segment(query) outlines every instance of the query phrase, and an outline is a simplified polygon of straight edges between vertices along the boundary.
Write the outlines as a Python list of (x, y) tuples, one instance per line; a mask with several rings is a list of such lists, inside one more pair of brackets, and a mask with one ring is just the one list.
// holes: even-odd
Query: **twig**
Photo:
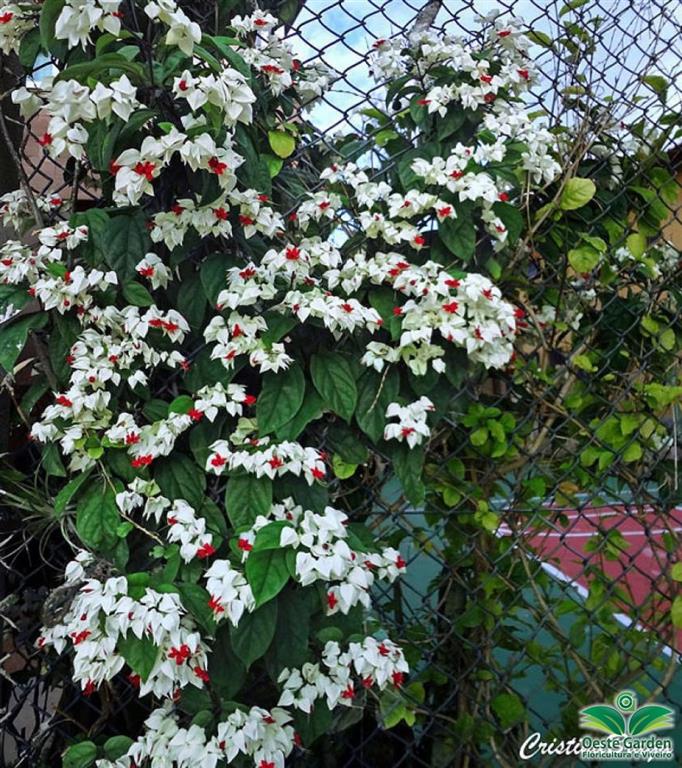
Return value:
[(0, 130), (14, 164), (17, 170), (21, 187), (26, 195), (36, 223), (39, 227), (43, 227), (44, 223), (41, 212), (38, 207), (23, 166), (10, 135), (2, 107), (0, 104)]

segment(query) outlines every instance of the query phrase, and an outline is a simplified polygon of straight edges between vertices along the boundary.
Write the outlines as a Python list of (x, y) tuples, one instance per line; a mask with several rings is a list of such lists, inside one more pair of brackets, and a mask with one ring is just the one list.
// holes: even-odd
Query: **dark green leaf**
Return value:
[(289, 574), (285, 560), (285, 552), (281, 549), (275, 550), (269, 549), (258, 552), (252, 551), (246, 562), (246, 576), (251, 588), (258, 607), (270, 601), (282, 590), (289, 578)]
[(84, 741), (69, 747), (64, 753), (62, 757), (62, 764), (63, 768), (89, 768), (94, 765), (97, 754), (97, 747), (92, 741)]
[(299, 410), (303, 402), (305, 390), (305, 378), (299, 365), (294, 362), (286, 370), (275, 373), (266, 373), (263, 379), (263, 386), (257, 400), (256, 413), (260, 433), (266, 435), (276, 431), (293, 417)]
[(128, 282), (123, 285), (122, 295), (128, 303), (140, 307), (147, 307), (154, 304), (154, 300), (146, 287), (136, 282)]
[(515, 243), (519, 237), (523, 229), (524, 225), (523, 217), (520, 211), (513, 205), (502, 202), (498, 202), (493, 205), (494, 212), (504, 224), (508, 232), (508, 236), (507, 243), (511, 245)]
[(115, 501), (114, 491), (105, 483), (98, 481), (91, 485), (80, 499), (77, 506), (76, 527), (80, 538), (85, 545), (94, 549), (110, 549), (117, 543), (115, 530), (121, 520)]
[(420, 446), (410, 449), (407, 444), (401, 443), (391, 447), (391, 456), (393, 460), (395, 472), (400, 482), (405, 497), (414, 505), (418, 507), (424, 502), (425, 489), (422, 479), (422, 472), (424, 461), (424, 449)]
[[(213, 648), (208, 660), (208, 669), (212, 688), (224, 699), (229, 699), (239, 692), (244, 682), (246, 675), (246, 669), (243, 663), (234, 652), (230, 636), (230, 628), (225, 624), (218, 630)], [(240, 621), (240, 625), (246, 619), (245, 615)]]
[(66, 67), (55, 78), (55, 82), (74, 79), (84, 83), (90, 78), (96, 78), (109, 71), (122, 72), (126, 73), (132, 82), (139, 85), (145, 82), (145, 68), (141, 63), (131, 61), (118, 53), (106, 53), (91, 60)]
[(33, 67), (41, 47), (41, 37), (39, 28), (32, 28), (24, 36), (21, 41), (19, 52), (19, 60), (23, 67), (31, 71)]
[(253, 475), (242, 475), (228, 478), (226, 494), (226, 508), (228, 517), (235, 529), (252, 525), (258, 515), (268, 515), (271, 509), (273, 488), (272, 481), (266, 477), (258, 478)]
[(208, 605), (210, 598), (208, 591), (199, 585), (190, 583), (179, 583), (177, 586), (183, 604), (201, 627), (205, 630), (206, 633), (211, 634), (215, 631), (215, 623), (212, 610)]
[(252, 613), (243, 614), (237, 627), (230, 627), (230, 634), (235, 655), (241, 660), (248, 670), (252, 663), (263, 656), (267, 651), (274, 637), (277, 620), (278, 608), (276, 601), (271, 601), (257, 609)]
[(358, 394), (354, 376), (351, 368), (346, 359), (335, 353), (323, 353), (312, 356), (310, 367), (311, 374), (314, 385), (328, 407), (348, 422), (352, 416), (356, 405)]
[(151, 245), (144, 215), (140, 212), (130, 215), (118, 216), (110, 220), (104, 235), (107, 245), (104, 255), (109, 266), (116, 271), (120, 278), (131, 278), (136, 275), (135, 267), (150, 249)]
[(56, 497), (54, 503), (54, 511), (58, 516), (63, 512), (67, 505), (76, 495), (91, 473), (92, 469), (88, 469), (76, 475), (67, 485), (62, 488)]
[(61, 12), (65, 4), (65, 0), (45, 0), (42, 5), (39, 24), (40, 38), (43, 50), (52, 52), (54, 43), (57, 42), (55, 36), (55, 27), (57, 19)]
[(199, 331), (204, 317), (206, 306), (200, 275), (195, 272), (183, 279), (178, 291), (177, 302), (177, 306), (178, 310), (188, 322), (191, 328), (195, 331)]
[(299, 587), (286, 589), (277, 600), (278, 612), (275, 639), (268, 653), (268, 667), (275, 678), (283, 668), (301, 667), (308, 659), (308, 646), (310, 627), (310, 603), (308, 594)]
[(301, 505), (305, 509), (322, 513), (329, 502), (329, 498), (327, 488), (318, 482), (310, 486), (304, 478), (286, 475), (277, 479), (275, 489), (279, 500), (289, 497), (293, 498), (297, 504)]
[(280, 440), (296, 440), (309, 423), (317, 419), (322, 415), (324, 408), (324, 404), (322, 398), (314, 388), (310, 382), (307, 382), (304, 398), (300, 408), (291, 420), (281, 426), (277, 431), (277, 438)]
[(29, 332), (43, 327), (47, 321), (47, 314), (41, 312), (20, 317), (7, 322), (0, 326), (0, 365), (6, 372), (11, 372), (17, 359), (24, 348)]
[(118, 640), (117, 649), (134, 672), (139, 675), (142, 681), (146, 681), (157, 660), (159, 653), (159, 647), (154, 642), (152, 638), (145, 636), (142, 639), (137, 637), (130, 631), (127, 636)]
[(356, 420), (360, 428), (375, 442), (379, 441), (383, 435), (386, 420), (385, 415), (388, 405), (397, 399), (399, 388), (399, 375), (395, 369), (389, 369), (385, 376), (369, 369), (360, 380), (358, 402), (356, 412)]
[(171, 499), (184, 499), (193, 507), (198, 508), (202, 503), (206, 486), (205, 472), (197, 466), (189, 457), (180, 454), (176, 454), (168, 458), (163, 458), (156, 461), (154, 467), (154, 476), (164, 496)]
[(104, 753), (106, 758), (113, 761), (117, 760), (125, 755), (130, 747), (133, 743), (133, 739), (128, 736), (122, 735), (110, 737), (104, 744), (103, 747)]
[(474, 256), (476, 240), (476, 230), (470, 206), (463, 205), (457, 208), (457, 217), (446, 219), (440, 223), (438, 231), (441, 240), (452, 254), (464, 262), (468, 262)]
[(291, 527), (290, 523), (286, 521), (274, 521), (266, 525), (258, 531), (253, 546), (253, 551), (256, 552), (269, 549), (279, 549), (282, 530), (287, 527)]

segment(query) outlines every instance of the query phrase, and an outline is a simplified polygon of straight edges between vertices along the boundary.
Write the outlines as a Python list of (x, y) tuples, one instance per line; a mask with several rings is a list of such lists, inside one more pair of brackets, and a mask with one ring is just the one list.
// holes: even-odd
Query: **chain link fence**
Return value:
[[(455, 405), (447, 428), (434, 437), (425, 469), (441, 496), (418, 509), (404, 501), (396, 482), (377, 481), (369, 471), (335, 501), (399, 546), (408, 564), (408, 576), (377, 597), (382, 620), (394, 637), (419, 650), (420, 686), (412, 689), (414, 722), (402, 719), (389, 729), (371, 713), (353, 709), (315, 751), (294, 756), (291, 765), (346, 768), (518, 766), (520, 745), (535, 731), (547, 742), (579, 736), (578, 708), (606, 700), (625, 687), (681, 710), (680, 637), (669, 618), (676, 587), (672, 575), (682, 529), (678, 468), (679, 412), (671, 405), (662, 420), (673, 439), (645, 455), (634, 474), (621, 460), (603, 469), (574, 453), (574, 433), (597, 430), (619, 408), (579, 372), (584, 397), (592, 398), (593, 410), (566, 414), (567, 379), (550, 378), (534, 389), (513, 372), (475, 380), (466, 376), (452, 394)], [(672, 90), (681, 67), (676, 0), (588, 0), (584, 2), (503, 2), (376, 0), (273, 0), (253, 4), (279, 15), (302, 60), (322, 60), (334, 73), (333, 84), (308, 116), (308, 140), (298, 149), (296, 174), (276, 179), (293, 208), (317, 185), (321, 157), (333, 159), (330, 137), (340, 133), (353, 139), (353, 158), (366, 156), (380, 127), (367, 116), (367, 107), (385, 105), (385, 89), (370, 88), (368, 53), (376, 41), (428, 27), (469, 38), (482, 33), (476, 17), (496, 9), (520, 17), (534, 35), (539, 76), (528, 107), (544, 111), (551, 126), (575, 126), (576, 104), (597, 123), (607, 117), (610, 124), (636, 124), (642, 146), (664, 133), (667, 172), (678, 181), (682, 172), (670, 116), (680, 109), (680, 95)], [(71, 681), (66, 661), (47, 661), (34, 647), (43, 603), (58, 584), (71, 553), (68, 526), (32, 524), (19, 509), (1, 507), (3, 659), (0, 668), (0, 763), (15, 767), (54, 766), (69, 739), (84, 735), (136, 734), (146, 709), (126, 679), (115, 680), (98, 698), (85, 698)], [(39, 145), (46, 123), (40, 113), (24, 126), (8, 112), (7, 123), (33, 190), (75, 200), (80, 211), (97, 204), (98, 191), (82, 166), (52, 162)], [(595, 336), (613, 335), (612, 354), (629, 349), (641, 320), (615, 295), (588, 318)], [(505, 440), (512, 446), (515, 433), (528, 437), (502, 470), (483, 443), (472, 444), (471, 433), (482, 420), (495, 418), (503, 411), (514, 413)], [(3, 448), (20, 471), (36, 459), (21, 425), (6, 428)], [(526, 362), (546, 354), (561, 361), (572, 345), (570, 328), (548, 338), (546, 347), (519, 350)], [(668, 210), (665, 238), (682, 249), (681, 187), (678, 196), (659, 200)], [(561, 279), (538, 255), (535, 303)], [(669, 328), (680, 329), (679, 279), (671, 279), (665, 316)], [(42, 401), (27, 372), (15, 384), (25, 409)], [(594, 159), (594, 174), (635, 150), (625, 144)], [(483, 500), (496, 523), (482, 526), (471, 509)], [(678, 363), (654, 374), (663, 384), (679, 381)], [(574, 765), (573, 758), (537, 755), (537, 765)], [(642, 351), (637, 363), (643, 377), (654, 364), (653, 353)], [(44, 60), (33, 73), (36, 79), (51, 73), (54, 64)], [(33, 488), (38, 506), (51, 497), (47, 488)], [(186, 3), (185, 10), (201, 20), (202, 3)], [(622, 177), (621, 188), (647, 181)], [(219, 502), (224, 490), (217, 484), (211, 491)], [(475, 496), (474, 488), (486, 490), (486, 499)]]

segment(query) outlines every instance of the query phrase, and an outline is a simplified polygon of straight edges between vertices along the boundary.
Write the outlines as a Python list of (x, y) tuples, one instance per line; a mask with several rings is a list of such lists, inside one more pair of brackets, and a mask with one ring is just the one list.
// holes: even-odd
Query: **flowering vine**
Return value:
[[(519, 23), (497, 19), (476, 45), (424, 32), (374, 43), (370, 63), (378, 85), (389, 79), (385, 112), (371, 105), (362, 112), (376, 130), (372, 144), (356, 152), (344, 138), (321, 168), (313, 192), (300, 193), (291, 184), (308, 149), (305, 113), (335, 77), (318, 62), (301, 63), (270, 13), (234, 14), (210, 34), (178, 3), (48, 0), (42, 8), (11, 5), (0, 8), (0, 49), (20, 52), (40, 15), (41, 43), (59, 62), (58, 75), (16, 88), (11, 97), (27, 119), (40, 111), (50, 118), (39, 143), (52, 158), (77, 162), (102, 205), (80, 211), (55, 195), (33, 196), (25, 189), (2, 196), (2, 221), (36, 237), (30, 247), (19, 237), (0, 246), (0, 279), (16, 308), (33, 299), (49, 317), (50, 358), (58, 386), (30, 428), (48, 474), (65, 477), (54, 503), (71, 516), (82, 548), (67, 569), (66, 584), (76, 591), (64, 615), (44, 627), (38, 646), (71, 656), (74, 680), (89, 697), (122, 675), (154, 707), (139, 735), (101, 746), (81, 741), (67, 751), (101, 767), (217, 765), (245, 759), (258, 768), (282, 768), (293, 750), (307, 747), (349, 708), (400, 695), (410, 686), (408, 657), (380, 628), (371, 612), (374, 588), (397, 581), (409, 566), (397, 535), (384, 544), (374, 536), (376, 509), (356, 518), (344, 503), (344, 484), (373, 463), (396, 475), (408, 500), (422, 505), (424, 450), (446, 414), (450, 389), (463, 369), (513, 369), (516, 338), (535, 332), (518, 300), (494, 283), (499, 260), (515, 256), (528, 206), (560, 176), (558, 139), (526, 111), (522, 95), (536, 76)], [(590, 199), (588, 179), (574, 178), (567, 190), (582, 204)], [(628, 250), (615, 258), (632, 269), (654, 267)], [(551, 308), (534, 307), (534, 324), (552, 323)], [(31, 318), (29, 331), (48, 321), (42, 313)], [(437, 141), (422, 142), (427, 126), (436, 129)]]

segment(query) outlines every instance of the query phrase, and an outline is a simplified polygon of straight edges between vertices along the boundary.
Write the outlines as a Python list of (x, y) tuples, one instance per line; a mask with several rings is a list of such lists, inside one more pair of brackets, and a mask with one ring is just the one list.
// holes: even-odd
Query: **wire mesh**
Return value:
[[(679, 673), (680, 640), (668, 618), (675, 589), (670, 570), (678, 557), (682, 517), (678, 504), (677, 441), (646, 456), (647, 470), (632, 477), (624, 461), (609, 467), (609, 481), (588, 497), (575, 497), (570, 486), (577, 472), (588, 472), (599, 487), (600, 472), (584, 467), (572, 451), (571, 434), (596, 431), (588, 416), (562, 414), (563, 380), (551, 380), (535, 392), (509, 373), (465, 382), (452, 398), (463, 405), (433, 442), (437, 446), (426, 468), (432, 480), (449, 487), (457, 478), (458, 496), (424, 510), (407, 504), (393, 484), (376, 484), (368, 475), (336, 502), (400, 545), (408, 561), (408, 576), (397, 586), (377, 594), (379, 614), (396, 639), (407, 638), (420, 650), (419, 667), (426, 693), (414, 701), (418, 724), (383, 728), (371, 713), (355, 712), (312, 753), (298, 753), (291, 765), (357, 768), (517, 765), (519, 745), (535, 730), (548, 739), (576, 736), (579, 706), (609, 698), (617, 689), (629, 687), (682, 708), (682, 677)], [(57, 586), (71, 550), (58, 527), (34, 536), (17, 511), (2, 507), (3, 657), (0, 681), (0, 761), (9, 766), (55, 766), (68, 739), (84, 734), (136, 733), (146, 708), (125, 679), (116, 680), (88, 699), (71, 682), (65, 661), (47, 661), (34, 650), (44, 598)], [(530, 108), (542, 109), (553, 126), (572, 124), (574, 99), (610, 107), (609, 121), (640, 122), (642, 141), (662, 125), (663, 108), (649, 75), (661, 75), (673, 84), (681, 68), (675, 0), (594, 0), (573, 4), (574, 29), (569, 28), (563, 2), (497, 1), (496, 8), (520, 17), (528, 28), (556, 40), (569, 37), (569, 46), (538, 47), (536, 61), (542, 75), (532, 89)], [(354, 133), (359, 157), (371, 144), (372, 125), (357, 110), (383, 101), (385, 92), (370, 85), (368, 54), (376, 40), (406, 33), (428, 17), (434, 29), (469, 38), (481, 34), (477, 14), (491, 10), (488, 3), (391, 0), (287, 0), (259, 4), (285, 19), (287, 33), (304, 60), (322, 60), (334, 73), (334, 83), (308, 116), (308, 140), (298, 149), (296, 180), (280, 179), (292, 209), (318, 184), (316, 156), (332, 156), (330, 136)], [(10, 120), (13, 130), (21, 134), (20, 153), (33, 190), (75, 198), (82, 209), (97, 203), (98, 190), (73, 162), (62, 165), (50, 159), (40, 146), (45, 118), (39, 114), (26, 125)], [(473, 402), (490, 409), (514, 402), (516, 432), (537, 437), (523, 442), (514, 470), (500, 478), (496, 465), (470, 442), (465, 424)], [(613, 334), (612, 352), (628, 351), (641, 318), (614, 295), (591, 320), (594, 334)], [(474, 478), (456, 476), (463, 457), (503, 523), (485, 533), (471, 517)], [(27, 467), (34, 458), (19, 433), (11, 433), (8, 444), (15, 466)], [(547, 353), (561, 359), (571, 344), (570, 330), (548, 340)], [(591, 26), (592, 40), (572, 54), (569, 36), (578, 34), (579, 23)], [(679, 202), (670, 208), (668, 231), (680, 247)], [(668, 171), (679, 179), (681, 152), (668, 145)], [(592, 392), (603, 420), (620, 405)], [(536, 302), (542, 299), (542, 281), (554, 286), (557, 275), (538, 269)], [(639, 351), (640, 373), (653, 365), (654, 350)], [(664, 381), (680, 378), (677, 364), (656, 374)], [(184, 8), (197, 19), (205, 18), (201, 3), (187, 3)], [(622, 400), (636, 384), (635, 374), (623, 379)], [(46, 61), (34, 72), (34, 79), (52, 71), (54, 63)], [(541, 474), (542, 488), (529, 492), (528, 479)], [(548, 756), (537, 764), (568, 765), (570, 761)], [(673, 408), (665, 418), (677, 434), (678, 415)], [(508, 714), (516, 699), (522, 701), (523, 717)], [(210, 493), (220, 502), (225, 488), (214, 482)], [(679, 327), (681, 316), (669, 312), (669, 327)], [(668, 93), (669, 105), (679, 108), (679, 94)], [(521, 353), (530, 360), (539, 350), (525, 348)], [(599, 162), (606, 168), (613, 158), (606, 154)], [(165, 386), (171, 395), (175, 385), (172, 377)], [(570, 90), (580, 82), (580, 96)]]

